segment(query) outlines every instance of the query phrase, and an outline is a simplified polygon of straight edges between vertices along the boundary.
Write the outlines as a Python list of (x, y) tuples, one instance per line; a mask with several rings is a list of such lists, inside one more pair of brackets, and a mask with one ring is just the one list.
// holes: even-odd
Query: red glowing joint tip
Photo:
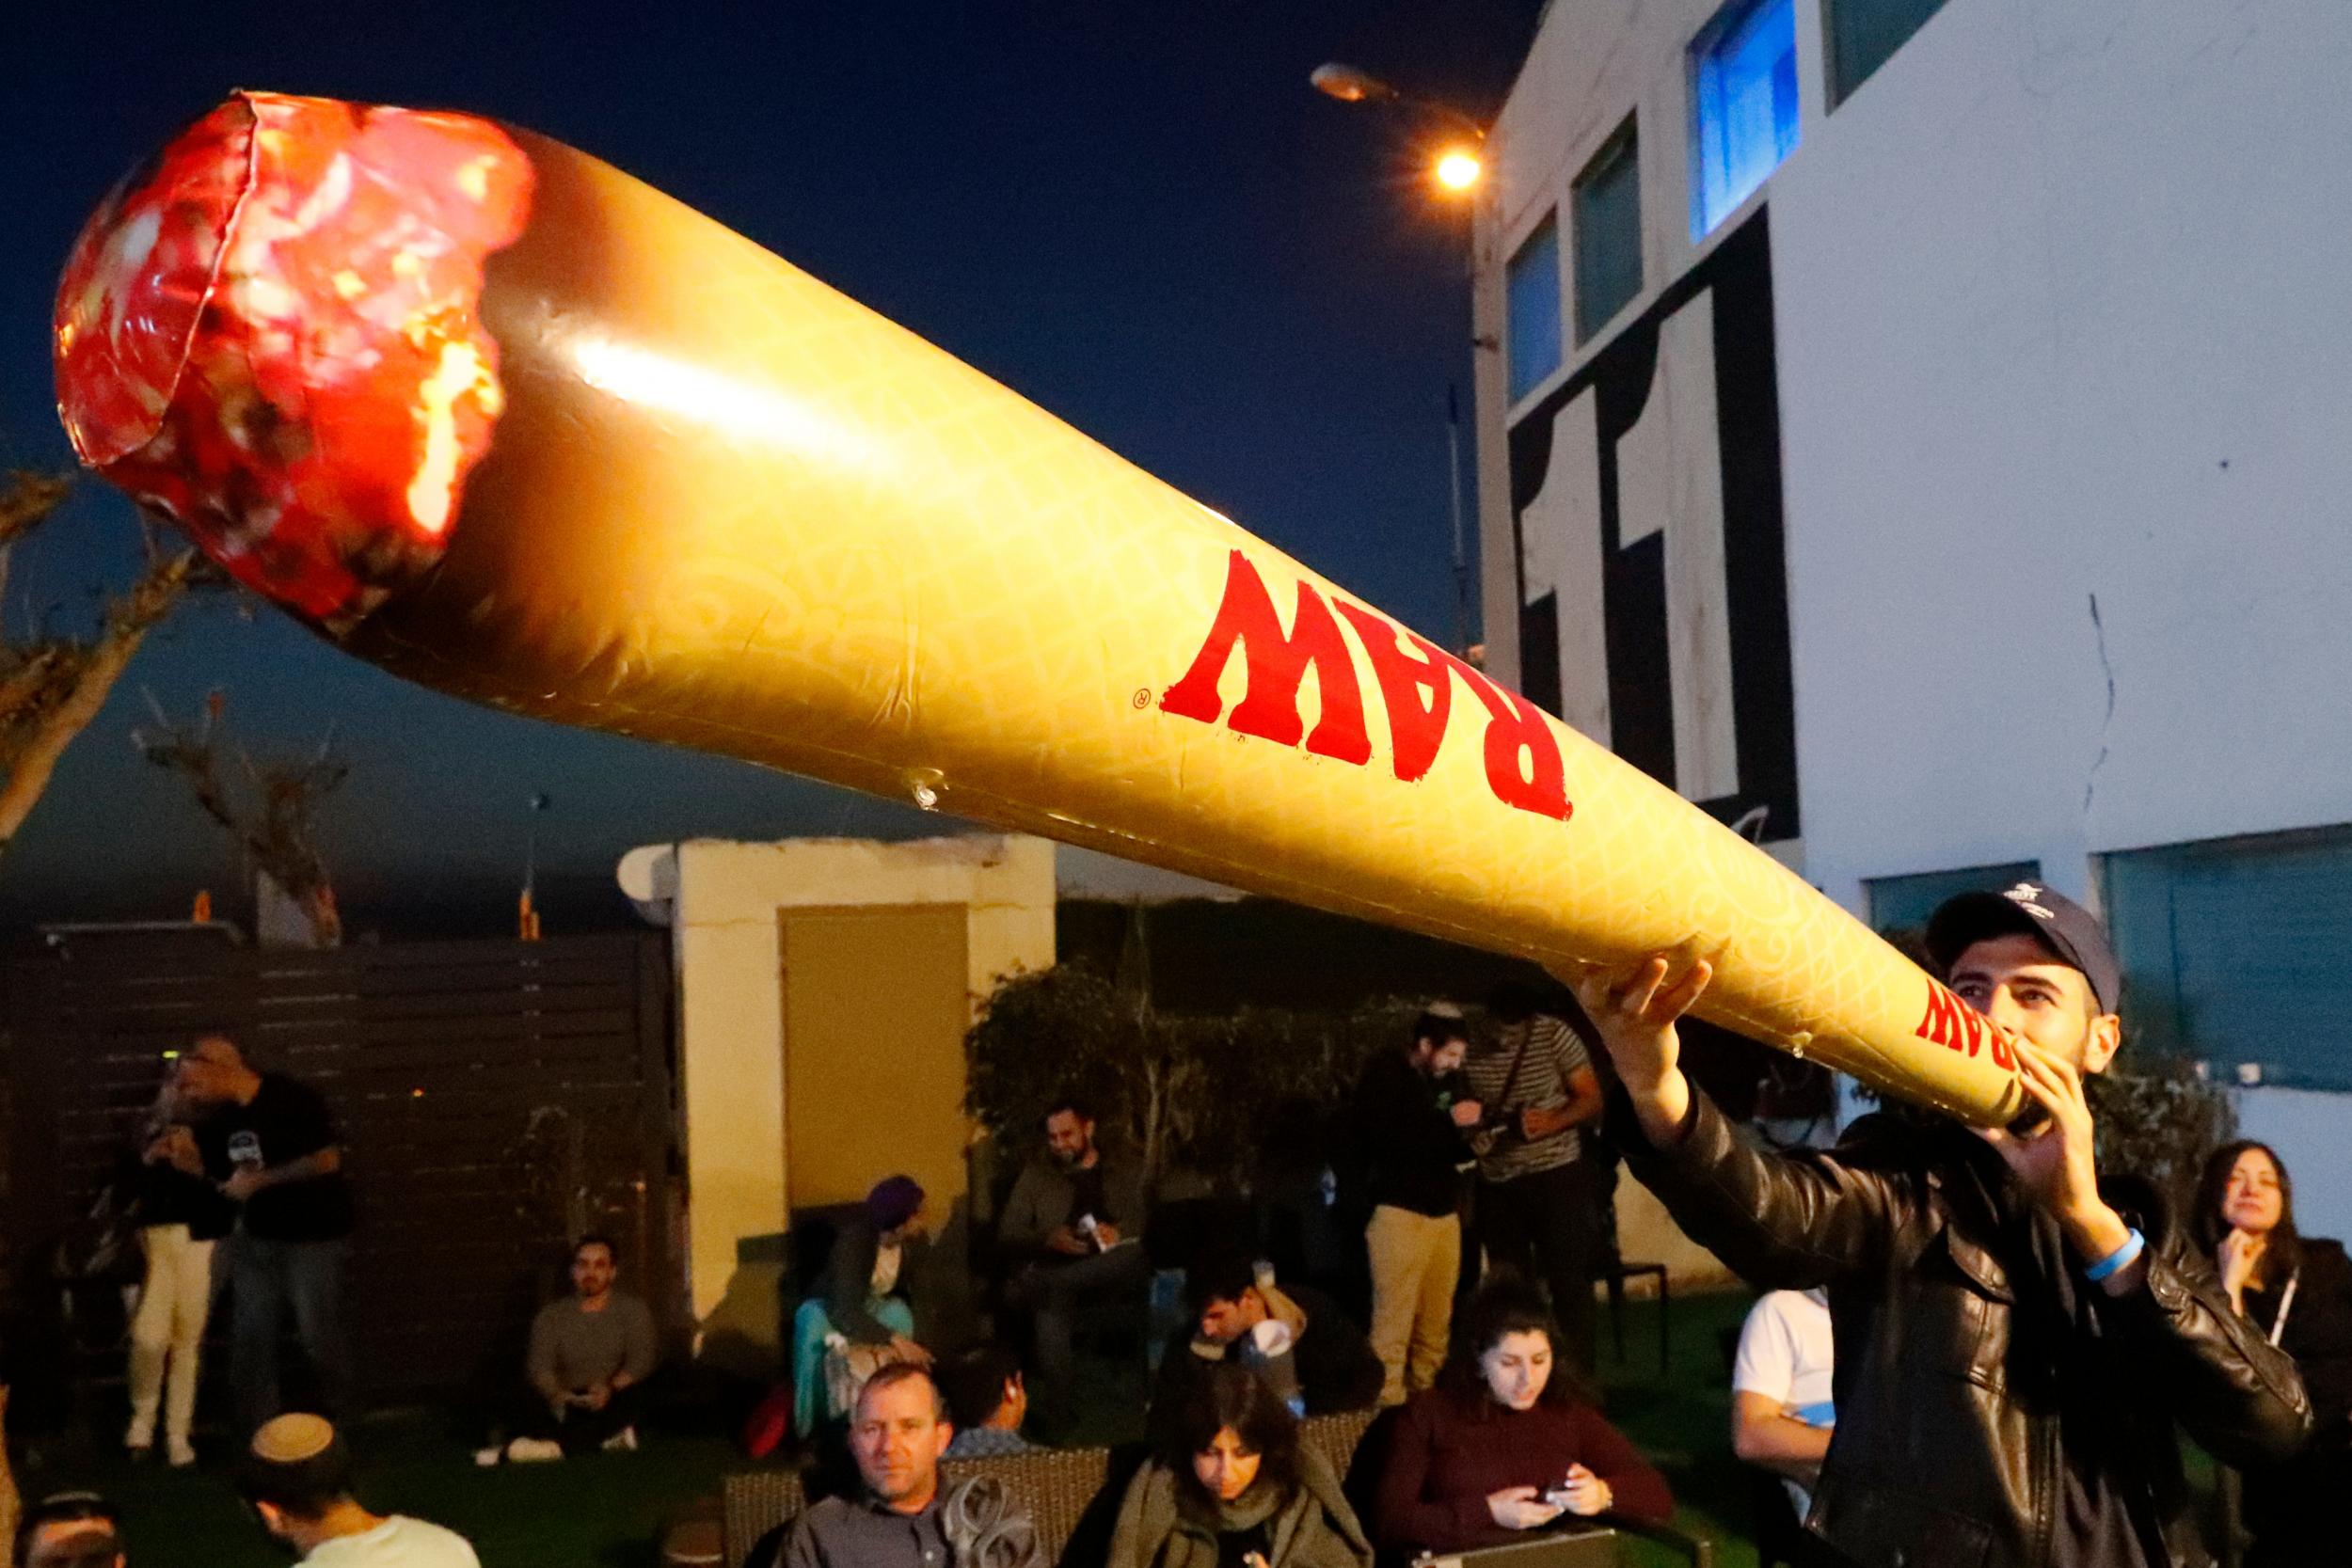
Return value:
[(526, 155), (498, 125), (471, 117), (246, 92), (198, 121), (111, 196), (82, 231), (61, 281), (56, 313), (55, 359), (61, 416), (80, 457), (151, 508), (174, 517), (238, 579), (314, 621), (334, 625), (364, 612), (391, 582), (437, 558), (503, 405), (497, 349), (479, 314), (485, 260), (522, 232), (533, 182)]

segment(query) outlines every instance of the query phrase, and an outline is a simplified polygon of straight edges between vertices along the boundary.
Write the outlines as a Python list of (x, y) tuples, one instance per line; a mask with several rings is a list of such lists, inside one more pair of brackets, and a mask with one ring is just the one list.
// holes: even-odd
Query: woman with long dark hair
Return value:
[(2312, 1437), (2301, 1454), (2285, 1464), (2244, 1472), (2244, 1523), (2253, 1541), (2249, 1568), (2275, 1568), (2343, 1560), (2343, 1498), (2352, 1487), (2352, 1264), (2339, 1241), (2300, 1236), (2294, 1221), (2292, 1179), (2274, 1150), (2256, 1140), (2238, 1140), (2217, 1150), (2204, 1166), (2196, 1212), (2199, 1239), (2215, 1263), (2233, 1307), (2275, 1345), (2294, 1358), (2303, 1377), (2316, 1421)]
[(1375, 1534), (1384, 1552), (1454, 1551), (1502, 1544), (1552, 1525), (1611, 1512), (1659, 1524), (1670, 1518), (1674, 1505), (1664, 1478), (1596, 1409), (1567, 1363), (1555, 1360), (1558, 1334), (1537, 1299), (1513, 1280), (1482, 1289), (1470, 1306), (1454, 1353), (1434, 1386), (1407, 1402), (1395, 1432), (1378, 1486)]
[(1108, 1568), (1371, 1568), (1373, 1549), (1326, 1460), (1299, 1444), (1296, 1419), (1256, 1371), (1237, 1364), (1214, 1367), (1191, 1390), (1166, 1438), (1163, 1451), (1140, 1468), (1124, 1495), (1107, 1560)]

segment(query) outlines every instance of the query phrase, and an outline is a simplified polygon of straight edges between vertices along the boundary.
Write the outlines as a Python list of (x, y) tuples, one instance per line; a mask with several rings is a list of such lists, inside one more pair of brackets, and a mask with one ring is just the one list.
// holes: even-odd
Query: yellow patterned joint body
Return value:
[(594, 158), (526, 132), (507, 132), (531, 165), (531, 210), (518, 240), (489, 258), (479, 313), (495, 342), (502, 408), (434, 563), (403, 558), (349, 616), (310, 618), (352, 653), (427, 685), (517, 712), (721, 752), (1297, 901), (1555, 965), (1675, 950), (1713, 956), (1719, 972), (1701, 1010), (1715, 1021), (1979, 1123), (2007, 1119), (2020, 1101), (2008, 1041), (1827, 898), (1697, 808), (1445, 652), (980, 373), (724, 228)]

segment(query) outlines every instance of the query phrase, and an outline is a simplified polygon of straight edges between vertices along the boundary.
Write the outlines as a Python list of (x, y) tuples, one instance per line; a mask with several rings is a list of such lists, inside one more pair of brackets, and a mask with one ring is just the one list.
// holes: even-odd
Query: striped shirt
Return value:
[[(1516, 1128), (1517, 1113), (1527, 1109), (1565, 1107), (1573, 1098), (1570, 1084), (1577, 1073), (1590, 1069), (1590, 1060), (1581, 1039), (1563, 1020), (1539, 1013), (1521, 1024), (1501, 1027), (1494, 1038), (1473, 1049), (1461, 1069), (1470, 1097), (1479, 1101), (1489, 1123), (1502, 1112), (1511, 1113), (1515, 1125), (1506, 1132), (1479, 1132), (1470, 1138), (1482, 1181), (1500, 1182), (1566, 1165), (1581, 1157), (1581, 1130), (1573, 1127), (1532, 1143), (1520, 1136)], [(1527, 1045), (1513, 1080), (1513, 1062), (1524, 1038)]]

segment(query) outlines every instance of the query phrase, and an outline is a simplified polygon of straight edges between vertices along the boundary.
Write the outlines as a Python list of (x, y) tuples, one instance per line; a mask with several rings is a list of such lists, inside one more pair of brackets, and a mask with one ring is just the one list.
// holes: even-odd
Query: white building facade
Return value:
[(1482, 583), (1490, 669), (1780, 853), (1835, 898), (1883, 929), (1915, 924), (1948, 891), (2034, 874), (2104, 910), (2118, 937), (2137, 1037), (2263, 1083), (2240, 1105), (2248, 1132), (2280, 1137), (2312, 1230), (2352, 1230), (2352, 1185), (2329, 1137), (2352, 1077), (2352, 295), (2343, 280), (2352, 238), (2352, 7), (2298, 0), (1555, 0), (1497, 124), (1479, 288)]

